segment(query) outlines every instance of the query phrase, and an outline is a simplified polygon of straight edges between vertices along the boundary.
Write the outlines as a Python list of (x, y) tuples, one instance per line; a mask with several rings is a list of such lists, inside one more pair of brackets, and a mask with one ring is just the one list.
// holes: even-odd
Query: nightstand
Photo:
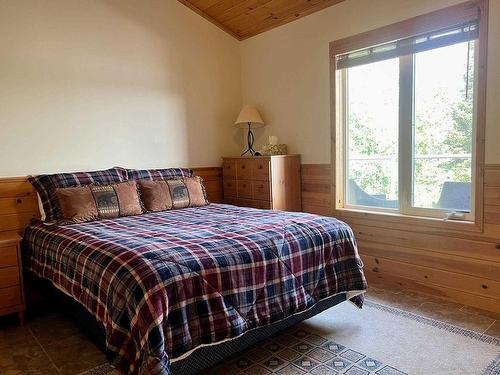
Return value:
[(11, 232), (0, 232), (0, 316), (13, 313), (18, 313), (19, 319), (22, 326), (24, 323), (24, 315), (25, 307), (23, 285), (22, 268), (20, 247), (20, 243), (22, 239), (17, 233)]

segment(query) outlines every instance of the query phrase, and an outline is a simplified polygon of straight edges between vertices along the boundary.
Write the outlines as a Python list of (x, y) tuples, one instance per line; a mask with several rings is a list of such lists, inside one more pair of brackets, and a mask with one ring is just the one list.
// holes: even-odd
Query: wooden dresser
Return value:
[(301, 198), (300, 155), (282, 155), (278, 156), (223, 157), (223, 188), (224, 202), (228, 204), (265, 209), (292, 211), (301, 211)]
[(24, 324), (24, 314), (25, 308), (23, 288), (22, 269), (21, 263), (20, 244), (21, 238), (16, 232), (2, 232), (0, 235), (0, 316), (12, 313), (18, 313), (21, 324)]

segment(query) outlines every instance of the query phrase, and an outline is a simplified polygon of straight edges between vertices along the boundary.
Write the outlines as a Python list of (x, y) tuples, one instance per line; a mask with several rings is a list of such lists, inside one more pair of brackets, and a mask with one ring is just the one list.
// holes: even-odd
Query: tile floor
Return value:
[[(19, 327), (15, 315), (0, 318), (0, 374), (11, 375), (31, 374), (36, 375), (59, 375), (68, 374), (75, 375), (106, 362), (105, 356), (87, 337), (83, 335), (71, 320), (57, 312), (54, 308), (44, 308), (28, 314), (28, 320), (25, 327)], [(447, 322), (458, 326), (494, 336), (500, 337), (500, 314), (483, 311), (451, 302), (403, 290), (391, 290), (378, 287), (371, 287), (367, 295), (367, 299), (383, 304), (388, 305)]]

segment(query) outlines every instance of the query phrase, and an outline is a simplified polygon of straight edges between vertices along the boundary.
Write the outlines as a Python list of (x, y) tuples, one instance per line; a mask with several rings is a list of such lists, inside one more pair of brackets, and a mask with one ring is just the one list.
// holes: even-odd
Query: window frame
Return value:
[[(332, 190), (333, 213), (348, 216), (371, 218), (376, 219), (382, 216), (399, 218), (409, 223), (444, 227), (451, 230), (483, 231), (483, 194), (485, 121), (486, 105), (486, 78), (488, 15), (488, 0), (472, 0), (360, 34), (345, 38), (330, 43), (331, 124), (332, 142), (331, 159), (336, 171), (333, 175)], [(399, 209), (353, 206), (346, 204), (344, 196), (347, 184), (346, 171), (348, 160), (345, 156), (348, 145), (346, 120), (343, 115), (347, 112), (347, 69), (336, 70), (336, 56), (346, 53), (443, 28), (468, 21), (472, 17), (478, 18), (479, 26), (479, 36), (475, 43), (474, 118), (474, 132), (472, 156), (471, 213), (465, 215), (464, 219), (444, 220), (444, 210), (428, 208), (409, 207), (403, 203), (411, 203), (411, 191), (399, 191)], [(399, 145), (399, 178), (404, 174), (413, 173), (407, 169), (403, 169), (405, 165), (413, 165), (412, 152), (405, 149), (412, 150), (413, 144)], [(400, 124), (404, 123), (403, 115), (409, 116), (408, 111), (404, 110), (400, 112), (399, 142), (411, 140), (407, 132), (412, 131), (410, 122), (409, 130)], [(400, 80), (403, 76), (402, 70), (407, 69), (414, 55), (400, 58)], [(413, 86), (403, 87), (409, 82), (400, 82), (400, 88), (413, 91)], [(413, 109), (413, 103), (407, 103), (403, 106)], [(402, 106), (401, 98), (406, 96), (400, 94), (400, 107)], [(406, 132), (404, 137), (400, 132)]]

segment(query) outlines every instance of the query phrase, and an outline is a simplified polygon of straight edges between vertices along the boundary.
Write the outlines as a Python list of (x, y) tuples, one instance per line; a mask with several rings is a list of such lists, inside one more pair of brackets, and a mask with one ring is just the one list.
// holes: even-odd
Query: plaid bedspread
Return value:
[[(169, 374), (170, 360), (202, 344), (207, 344), (238, 336), (251, 328), (266, 325), (307, 309), (323, 298), (342, 292), (365, 290), (366, 284), (352, 231), (346, 224), (335, 219), (308, 214), (258, 210), (211, 203), (206, 207), (189, 208), (95, 222), (62, 226), (35, 224), (27, 227), (24, 238), (25, 267), (39, 276), (48, 279), (87, 308), (105, 327), (107, 348), (113, 354), (115, 366), (126, 374)], [(352, 300), (361, 307), (362, 296)]]

